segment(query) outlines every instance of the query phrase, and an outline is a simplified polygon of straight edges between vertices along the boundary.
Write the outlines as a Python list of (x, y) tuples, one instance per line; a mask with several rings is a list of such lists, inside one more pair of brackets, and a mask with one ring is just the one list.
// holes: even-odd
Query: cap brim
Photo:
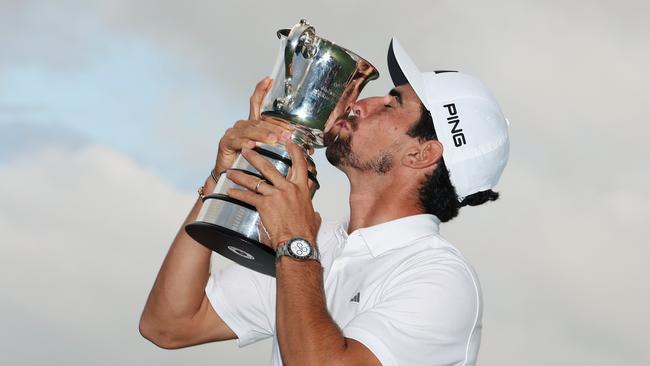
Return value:
[(393, 37), (390, 43), (387, 58), (389, 71), (392, 80), (395, 86), (410, 84), (420, 99), (427, 109), (431, 109), (429, 107), (423, 75), (419, 69), (406, 52), (397, 39)]
[(387, 59), (387, 63), (390, 75), (394, 85), (397, 86), (403, 85), (409, 83), (408, 80), (401, 69), (395, 55), (394, 46), (393, 48), (394, 39), (391, 39), (388, 51)]

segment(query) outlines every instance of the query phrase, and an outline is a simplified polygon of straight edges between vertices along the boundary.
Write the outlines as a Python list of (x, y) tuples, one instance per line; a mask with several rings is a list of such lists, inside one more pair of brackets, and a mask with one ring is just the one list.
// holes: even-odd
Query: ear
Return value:
[(443, 148), (442, 144), (436, 140), (429, 140), (422, 142), (418, 142), (409, 147), (402, 159), (402, 164), (415, 169), (421, 169), (430, 167), (437, 163), (442, 158)]

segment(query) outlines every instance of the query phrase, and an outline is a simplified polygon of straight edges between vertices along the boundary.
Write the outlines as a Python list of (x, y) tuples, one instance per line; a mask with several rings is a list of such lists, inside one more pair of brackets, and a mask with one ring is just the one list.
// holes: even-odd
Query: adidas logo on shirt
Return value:
[(360, 299), (360, 292), (357, 292), (356, 295), (353, 296), (350, 300), (350, 302), (354, 302), (359, 303)]

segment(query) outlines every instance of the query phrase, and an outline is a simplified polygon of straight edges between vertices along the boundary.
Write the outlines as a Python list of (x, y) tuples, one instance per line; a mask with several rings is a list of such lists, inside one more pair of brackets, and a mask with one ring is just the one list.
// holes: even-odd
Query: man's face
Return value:
[(420, 117), (421, 113), (421, 102), (410, 85), (406, 84), (392, 89), (387, 96), (365, 98), (352, 105), (349, 115), (340, 117), (327, 132), (324, 137), (328, 161), (345, 172), (349, 170), (355, 170), (363, 172), (374, 172), (378, 174), (386, 174), (391, 170), (395, 154), (400, 151), (407, 139), (413, 139), (406, 134)]

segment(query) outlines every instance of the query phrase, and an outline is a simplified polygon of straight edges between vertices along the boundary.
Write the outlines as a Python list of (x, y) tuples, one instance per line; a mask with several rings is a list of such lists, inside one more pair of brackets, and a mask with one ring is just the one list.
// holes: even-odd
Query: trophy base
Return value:
[(255, 240), (249, 238), (235, 231), (214, 224), (203, 222), (196, 222), (186, 225), (185, 230), (192, 238), (201, 244), (238, 264), (250, 269), (270, 276), (275, 277), (275, 270), (276, 254), (274, 250), (263, 244)]

